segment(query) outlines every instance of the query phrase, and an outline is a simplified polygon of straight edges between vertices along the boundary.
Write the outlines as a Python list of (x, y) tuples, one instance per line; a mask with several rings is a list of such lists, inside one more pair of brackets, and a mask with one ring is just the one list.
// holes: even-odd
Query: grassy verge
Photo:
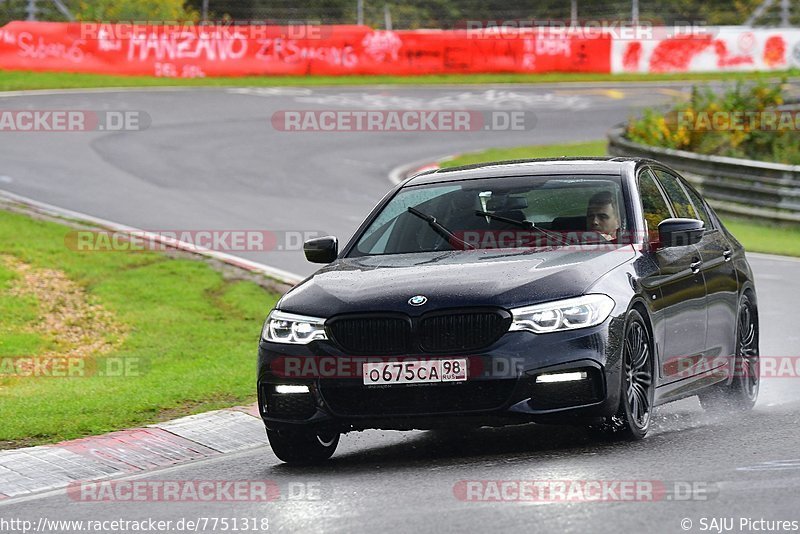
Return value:
[[(95, 434), (254, 400), (255, 352), (261, 321), (278, 297), (250, 281), (227, 280), (205, 262), (171, 257), (157, 252), (75, 252), (64, 246), (68, 227), (0, 210), (0, 325), (0, 448), (51, 442)], [(67, 377), (21, 375), (19, 358), (65, 356), (87, 362), (84, 370)], [(87, 323), (100, 326), (93, 333)]]
[(404, 85), (468, 84), (525, 83), (590, 82), (621, 82), (686, 81), (777, 79), (783, 76), (800, 76), (800, 69), (779, 72), (737, 73), (620, 74), (560, 73), (532, 74), (487, 74), (396, 76), (273, 76), (215, 77), (188, 79), (139, 76), (122, 76), (51, 72), (0, 71), (0, 91), (47, 89), (121, 87), (192, 86), (300, 86), (371, 85), (391, 84)]
[[(748, 251), (800, 257), (800, 226), (777, 226), (737, 217), (722, 217), (726, 226), (740, 241)], [(489, 161), (544, 157), (567, 156), (602, 156), (606, 154), (606, 141), (601, 141), (567, 144), (530, 146), (507, 148), (494, 148), (479, 152), (463, 154), (452, 160), (442, 162), (442, 167), (451, 167)]]
[(491, 148), (483, 151), (463, 154), (452, 160), (441, 162), (441, 167), (451, 167), (491, 161), (523, 159), (530, 158), (568, 156), (602, 156), (606, 154), (606, 141), (591, 141), (578, 143), (546, 145), (525, 146), (508, 148)]
[(742, 243), (748, 251), (800, 257), (800, 227), (794, 225), (778, 226), (774, 224), (764, 223), (736, 217), (724, 217), (724, 222), (726, 226)]

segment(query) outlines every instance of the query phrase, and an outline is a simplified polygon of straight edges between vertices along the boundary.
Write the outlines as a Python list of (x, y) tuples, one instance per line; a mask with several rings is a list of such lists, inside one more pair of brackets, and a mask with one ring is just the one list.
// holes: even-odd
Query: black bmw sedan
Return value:
[(753, 277), (743, 249), (693, 187), (675, 171), (653, 160), (617, 158), (563, 158), (492, 163), (426, 172), (406, 180), (389, 192), (340, 251), (335, 237), (318, 238), (304, 244), (309, 261), (328, 264), (287, 293), (267, 317), (260, 341), (257, 385), (260, 412), (274, 453), (283, 461), (303, 463), (324, 460), (333, 454), (342, 433), (372, 428), (404, 430), (528, 423), (585, 425), (599, 434), (638, 440), (648, 433), (655, 405), (697, 395), (706, 409), (751, 409), (758, 394), (758, 311)]

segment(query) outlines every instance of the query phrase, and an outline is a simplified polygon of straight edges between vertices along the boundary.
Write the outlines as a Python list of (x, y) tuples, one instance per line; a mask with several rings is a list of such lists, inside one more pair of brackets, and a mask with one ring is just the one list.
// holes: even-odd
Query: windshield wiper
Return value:
[(570, 245), (567, 239), (558, 232), (552, 232), (546, 229), (537, 226), (531, 221), (526, 220), (522, 221), (502, 216), (497, 215), (493, 213), (479, 210), (475, 210), (475, 216), (482, 216), (497, 220), (528, 229), (535, 229), (537, 230), (546, 236), (557, 239), (560, 244), (565, 245)]
[(476, 247), (471, 244), (466, 242), (459, 238), (444, 226), (437, 222), (435, 217), (419, 211), (412, 207), (408, 207), (407, 210), (414, 215), (426, 221), (431, 228), (438, 234), (447, 240), (451, 245), (455, 244), (459, 245), (462, 249), (470, 249), (474, 250)]
[(484, 216), (492, 219), (497, 220), (518, 226), (523, 228), (530, 229), (534, 228), (534, 224), (530, 221), (526, 220), (522, 221), (502, 216), (497, 215), (493, 213), (484, 211), (476, 210), (475, 212), (476, 216)]

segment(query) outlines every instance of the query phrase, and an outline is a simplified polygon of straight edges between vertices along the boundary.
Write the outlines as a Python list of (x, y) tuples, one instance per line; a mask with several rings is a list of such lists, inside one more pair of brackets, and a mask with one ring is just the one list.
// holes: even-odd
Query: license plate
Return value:
[(467, 359), (444, 359), (442, 360), (413, 361), (367, 363), (363, 364), (363, 384), (370, 385), (402, 384), (423, 383), (452, 382), (465, 381), (467, 377)]

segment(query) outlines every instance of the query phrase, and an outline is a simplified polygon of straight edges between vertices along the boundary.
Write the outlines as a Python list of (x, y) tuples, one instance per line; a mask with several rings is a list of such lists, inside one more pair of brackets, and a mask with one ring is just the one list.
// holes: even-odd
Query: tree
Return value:
[(193, 21), (198, 20), (198, 13), (191, 8), (187, 9), (184, 4), (184, 0), (93, 0), (89, 2), (85, 1), (80, 2), (78, 11), (75, 15), (79, 20), (88, 21)]

